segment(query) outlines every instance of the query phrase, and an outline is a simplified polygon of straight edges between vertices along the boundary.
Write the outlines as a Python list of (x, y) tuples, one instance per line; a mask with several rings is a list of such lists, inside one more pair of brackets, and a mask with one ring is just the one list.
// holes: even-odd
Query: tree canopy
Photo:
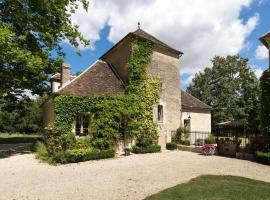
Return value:
[(266, 69), (260, 79), (261, 93), (261, 125), (263, 134), (268, 138), (269, 145), (270, 143), (270, 69)]
[(187, 91), (213, 108), (212, 113), (212, 126), (219, 122), (237, 119), (244, 119), (248, 121), (252, 132), (258, 131), (259, 127), (259, 82), (254, 73), (248, 64), (248, 59), (237, 56), (229, 56), (225, 57), (217, 56), (211, 60), (213, 66), (205, 68), (204, 72), (199, 72), (192, 81), (192, 83), (188, 86)]
[(66, 39), (71, 44), (77, 48), (80, 44), (88, 45), (89, 41), (84, 38), (78, 30), (78, 26), (72, 24), (70, 17), (82, 2), (84, 9), (88, 8), (88, 0), (60, 0), (62, 1), (52, 0), (2, 0), (0, 3), (0, 73), (1, 77), (0, 84), (0, 95), (9, 95), (20, 96), (25, 89), (29, 89), (35, 94), (42, 94), (47, 88), (46, 81), (48, 80), (48, 76), (58, 70), (64, 54), (59, 43)]

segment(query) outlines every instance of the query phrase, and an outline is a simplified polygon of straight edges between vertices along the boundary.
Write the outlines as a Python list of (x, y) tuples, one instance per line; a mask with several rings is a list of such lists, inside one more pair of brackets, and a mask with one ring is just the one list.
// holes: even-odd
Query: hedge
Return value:
[(88, 148), (90, 149), (76, 149), (68, 150), (66, 153), (66, 161), (69, 163), (81, 162), (83, 161), (100, 159), (111, 158), (115, 156), (115, 150), (113, 149), (105, 150), (99, 151), (101, 150), (94, 149)]
[(190, 141), (188, 140), (184, 140), (179, 143), (182, 145), (190, 146)]
[(254, 157), (257, 162), (265, 164), (270, 165), (270, 152), (268, 153), (263, 152), (259, 151), (256, 151), (254, 155)]
[(9, 137), (1, 137), (1, 134), (0, 137), (0, 144), (5, 144), (22, 143), (32, 143), (34, 144), (38, 142), (38, 141), (42, 141), (42, 136), (36, 135), (28, 135), (14, 136), (10, 135)]
[(80, 162), (90, 160), (92, 160), (110, 158), (114, 157), (116, 153), (114, 149), (105, 150), (101, 150), (90, 148), (92, 147), (84, 148), (79, 148), (56, 152), (52, 154), (49, 153), (44, 143), (40, 142), (39, 141), (36, 145), (36, 158), (42, 160), (51, 164), (55, 164), (59, 163), (64, 164), (69, 163)]
[(161, 146), (159, 145), (153, 145), (145, 147), (133, 146), (132, 148), (132, 152), (136, 154), (140, 154), (151, 153), (160, 152), (161, 148)]
[(177, 144), (173, 142), (168, 143), (166, 145), (166, 149), (170, 150), (174, 150), (177, 149)]

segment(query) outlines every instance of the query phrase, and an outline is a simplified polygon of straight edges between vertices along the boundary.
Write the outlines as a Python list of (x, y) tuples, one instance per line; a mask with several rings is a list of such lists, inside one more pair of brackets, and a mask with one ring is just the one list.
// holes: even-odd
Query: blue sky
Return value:
[[(186, 9), (179, 1), (169, 0), (176, 5), (162, 9), (164, 2), (151, 0), (143, 1), (132, 2), (125, 6), (125, 0), (121, 3), (115, 0), (107, 2), (107, 10), (103, 4), (106, 0), (102, 2), (93, 1), (87, 14), (81, 11), (72, 18), (74, 23), (79, 25), (81, 31), (86, 38), (91, 40), (92, 44), (92, 48), (86, 48), (81, 50), (81, 56), (76, 55), (76, 49), (66, 43), (61, 44), (66, 55), (65, 62), (71, 64), (73, 74), (79, 71), (82, 71), (94, 62), (120, 39), (128, 33), (136, 29), (136, 22), (140, 21), (143, 29), (157, 37), (172, 46), (184, 52), (183, 61), (180, 59), (182, 86), (183, 90), (189, 84), (194, 74), (202, 70), (207, 66), (210, 66), (209, 59), (216, 55), (240, 54), (240, 56), (249, 58), (250, 64), (258, 76), (268, 65), (268, 60), (266, 56), (266, 50), (261, 45), (258, 38), (270, 30), (270, 0), (238, 0), (240, 1), (220, 0), (220, 6), (212, 3), (206, 3), (207, 8), (195, 9), (200, 6), (199, 1), (195, 1), (190, 5), (185, 5)], [(158, 14), (164, 12), (163, 16), (157, 19)], [(154, 11), (152, 13), (143, 12), (148, 9)], [(156, 19), (159, 24), (151, 23)], [(172, 15), (173, 11), (180, 12)], [(191, 12), (183, 13), (189, 9)], [(212, 6), (216, 10), (210, 10)], [(171, 12), (165, 11), (171, 8)], [(210, 35), (209, 31), (214, 31)], [(122, 12), (118, 12), (121, 8)]]

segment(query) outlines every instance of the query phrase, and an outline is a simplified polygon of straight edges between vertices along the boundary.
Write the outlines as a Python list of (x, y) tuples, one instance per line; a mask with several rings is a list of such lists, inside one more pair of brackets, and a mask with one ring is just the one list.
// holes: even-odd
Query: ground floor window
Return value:
[(158, 105), (158, 110), (157, 117), (157, 121), (162, 122), (163, 122), (163, 106), (162, 105)]
[(90, 125), (91, 115), (87, 113), (85, 113), (77, 115), (76, 120), (75, 130), (75, 134), (79, 136), (86, 135), (90, 132)]

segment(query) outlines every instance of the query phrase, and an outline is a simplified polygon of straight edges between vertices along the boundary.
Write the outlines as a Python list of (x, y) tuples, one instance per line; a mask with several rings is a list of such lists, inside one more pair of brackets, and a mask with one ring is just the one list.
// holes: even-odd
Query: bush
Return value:
[(268, 153), (257, 151), (256, 151), (254, 155), (254, 157), (257, 162), (265, 164), (270, 165), (270, 152)]
[(54, 154), (50, 154), (47, 150), (47, 149), (44, 143), (38, 142), (36, 146), (36, 158), (47, 162), (51, 164), (61, 163), (62, 164), (78, 162), (89, 160), (101, 159), (114, 157), (115, 155), (115, 151), (114, 149), (106, 150), (102, 151), (97, 149), (93, 149), (89, 147), (87, 148), (73, 149), (65, 151), (54, 152)]
[(205, 140), (205, 144), (216, 144), (216, 137), (213, 135), (209, 135)]
[(182, 145), (190, 146), (190, 141), (188, 140), (184, 140), (179, 143)]
[(166, 149), (170, 150), (174, 150), (177, 149), (177, 144), (173, 142), (168, 143), (166, 145)]
[(174, 137), (173, 136), (173, 141), (175, 141), (177, 143), (181, 143), (182, 139), (184, 138), (186, 141), (189, 136), (189, 132), (188, 128), (180, 126), (176, 131), (176, 133)]
[(145, 147), (133, 146), (132, 148), (132, 152), (138, 154), (151, 153), (160, 152), (161, 148), (161, 146), (159, 145), (152, 145), (150, 146)]
[(111, 158), (115, 156), (115, 151), (114, 149), (104, 150), (100, 150), (89, 148), (85, 149), (76, 149), (68, 150), (66, 153), (66, 161), (70, 163), (79, 162), (90, 160), (100, 159)]
[(44, 143), (40, 142), (37, 142), (36, 147), (35, 145), (36, 158), (41, 160), (44, 161), (51, 163), (52, 163), (52, 159), (50, 157), (46, 147)]
[(250, 152), (253, 153), (257, 151), (266, 152), (270, 149), (267, 148), (267, 142), (266, 144), (267, 138), (265, 136), (261, 135), (254, 135), (256, 136), (252, 136), (248, 139), (250, 140), (249, 149)]
[(83, 136), (79, 138), (76, 140), (75, 148), (77, 149), (90, 148), (91, 144), (90, 146), (90, 137), (88, 136)]

